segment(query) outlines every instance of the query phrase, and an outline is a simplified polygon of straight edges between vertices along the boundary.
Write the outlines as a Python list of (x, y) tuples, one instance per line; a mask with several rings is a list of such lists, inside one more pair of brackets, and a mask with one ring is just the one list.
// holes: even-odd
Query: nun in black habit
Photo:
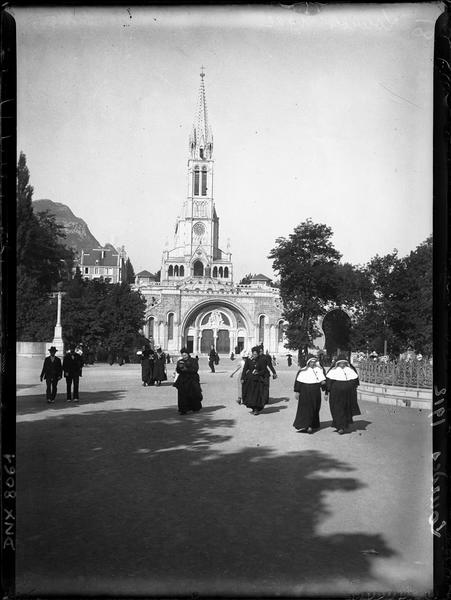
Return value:
[(167, 378), (165, 366), (166, 358), (160, 347), (158, 348), (154, 356), (153, 376), (154, 382), (155, 380), (157, 386), (161, 385), (161, 382), (167, 380)]
[(141, 353), (137, 353), (140, 355), (142, 386), (146, 386), (150, 385), (151, 380), (152, 376), (152, 372), (150, 358), (150, 349), (144, 345)]
[(323, 368), (319, 363), (316, 357), (312, 355), (308, 355), (305, 367), (299, 370), (296, 376), (294, 384), (294, 391), (298, 402), (297, 413), (293, 425), (299, 432), (313, 433), (313, 429), (320, 429), (320, 424), (319, 415), (321, 404), (321, 390), (326, 390), (326, 375)]
[(252, 410), (252, 415), (259, 415), (263, 409), (266, 403), (265, 384), (265, 378), (267, 371), (267, 363), (265, 358), (259, 354), (259, 347), (253, 347), (251, 357), (246, 359), (241, 376), (242, 386), (242, 400), (245, 405)]
[(344, 434), (346, 430), (353, 422), (353, 416), (361, 414), (357, 401), (357, 388), (359, 384), (359, 379), (356, 369), (349, 362), (345, 355), (339, 355), (333, 366), (328, 371), (326, 377), (326, 389), (329, 396), (330, 408), (332, 419), (332, 426), (336, 429), (339, 434)]
[(177, 361), (176, 368), (177, 377), (173, 385), (178, 389), (178, 407), (179, 413), (183, 415), (189, 411), (198, 412), (202, 407), (201, 401), (203, 397), (198, 372), (199, 366), (197, 361), (191, 357), (186, 348), (182, 348), (181, 351), (182, 358)]

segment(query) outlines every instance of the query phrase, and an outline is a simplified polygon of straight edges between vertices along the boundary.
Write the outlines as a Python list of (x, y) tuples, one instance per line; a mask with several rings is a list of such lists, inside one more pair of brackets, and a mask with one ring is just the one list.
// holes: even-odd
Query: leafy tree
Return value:
[(251, 279), (257, 274), (249, 273), (248, 273), (240, 280), (239, 284), (244, 285), (248, 285), (251, 283)]
[(47, 339), (52, 337), (56, 314), (56, 309), (53, 317), (49, 316), (51, 312), (50, 292), (56, 289), (57, 285), (70, 277), (73, 261), (73, 252), (64, 246), (62, 241), (65, 236), (64, 231), (48, 213), (35, 214), (32, 205), (33, 189), (29, 182), (30, 177), (25, 155), (21, 152), (19, 158), (17, 172), (17, 286), (16, 331), (17, 339), (28, 341)]
[(355, 266), (349, 263), (337, 264), (335, 268), (336, 302), (339, 305), (353, 306), (356, 311), (364, 306), (373, 299), (373, 286), (370, 277), (364, 267)]
[(119, 351), (130, 351), (136, 344), (140, 338), (140, 331), (145, 321), (144, 316), (146, 303), (144, 297), (138, 292), (132, 291), (129, 285), (125, 283), (111, 284), (102, 280), (82, 281), (81, 276), (75, 284), (76, 274), (63, 301), (62, 319), (63, 335), (65, 343), (82, 343), (85, 348), (105, 354), (108, 350)]
[(135, 283), (135, 273), (131, 262), (128, 256), (125, 262), (124, 269), (123, 282), (124, 282), (131, 285)]
[(286, 334), (289, 347), (307, 351), (308, 346), (319, 333), (316, 322), (319, 316), (324, 314), (328, 303), (337, 301), (337, 265), (341, 257), (340, 253), (335, 249), (331, 241), (332, 231), (327, 225), (314, 223), (310, 218), (296, 227), (288, 239), (280, 238), (276, 239), (276, 245), (269, 254), (269, 258), (273, 259), (273, 268), (280, 276), (280, 292), (284, 307), (283, 315), (288, 323)]
[(398, 353), (411, 345), (426, 355), (432, 352), (432, 237), (430, 237), (406, 257), (400, 258), (396, 250), (384, 256), (376, 255), (366, 266), (364, 270), (371, 283), (372, 291), (360, 307), (352, 332), (352, 345), (361, 349), (375, 350), (379, 353), (384, 352), (384, 342), (386, 342), (388, 351)]
[(411, 344), (416, 350), (426, 354), (432, 353), (432, 254), (432, 235), (406, 257), (402, 259), (393, 275), (390, 287), (390, 292), (387, 302), (390, 326), (394, 333), (400, 349), (404, 349)]

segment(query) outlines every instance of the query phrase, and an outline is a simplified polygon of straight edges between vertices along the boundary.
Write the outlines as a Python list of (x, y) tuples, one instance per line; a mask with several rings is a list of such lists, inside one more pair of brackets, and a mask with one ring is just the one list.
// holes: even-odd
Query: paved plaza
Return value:
[(332, 428), (328, 404), (323, 401), (320, 431), (312, 435), (297, 433), (292, 426), (297, 406), (292, 391), (296, 367), (278, 366), (279, 379), (271, 382), (271, 400), (262, 415), (252, 416), (247, 408), (237, 404), (237, 375), (230, 377), (238, 362), (223, 357), (214, 375), (210, 373), (205, 359), (201, 359), (201, 380), (204, 397), (202, 412), (179, 416), (171, 376), (175, 366), (169, 365), (169, 381), (160, 387), (141, 387), (140, 365), (96, 365), (85, 367), (80, 385), (80, 405), (66, 404), (64, 380), (60, 384), (55, 405), (45, 403), (45, 383), (38, 383), (42, 360), (20, 358), (18, 362), (17, 437), (17, 593), (37, 595), (183, 595), (326, 596), (367, 592), (400, 592), (423, 595), (432, 589), (432, 537), (428, 521), (431, 510), (431, 425), (426, 411), (360, 402), (362, 415), (356, 418), (355, 432), (340, 437)]

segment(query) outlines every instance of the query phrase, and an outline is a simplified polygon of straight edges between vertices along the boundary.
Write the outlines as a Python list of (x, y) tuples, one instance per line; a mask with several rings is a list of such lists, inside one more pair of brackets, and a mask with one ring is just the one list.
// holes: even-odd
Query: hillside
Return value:
[(57, 223), (63, 225), (66, 235), (64, 242), (66, 246), (75, 249), (78, 254), (82, 249), (86, 251), (91, 249), (100, 247), (98, 240), (93, 236), (84, 220), (75, 216), (68, 206), (64, 204), (46, 199), (40, 199), (32, 202), (33, 210), (38, 213), (46, 211), (50, 214), (54, 216)]

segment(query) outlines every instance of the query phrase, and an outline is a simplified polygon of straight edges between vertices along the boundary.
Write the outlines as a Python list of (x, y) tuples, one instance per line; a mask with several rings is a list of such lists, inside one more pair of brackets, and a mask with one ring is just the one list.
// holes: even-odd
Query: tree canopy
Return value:
[(280, 274), (280, 290), (284, 308), (283, 315), (288, 323), (286, 331), (287, 346), (294, 349), (306, 349), (320, 333), (317, 326), (318, 318), (336, 307), (343, 307), (352, 315), (350, 335), (346, 342), (352, 348), (362, 350), (371, 349), (380, 353), (386, 348), (391, 352), (400, 352), (411, 346), (425, 354), (432, 353), (432, 237), (428, 238), (406, 257), (400, 258), (396, 249), (384, 256), (375, 255), (364, 267), (340, 262), (341, 255), (331, 243), (332, 231), (327, 225), (314, 223), (309, 219), (295, 228), (293, 233), (288, 238), (278, 238), (269, 256), (273, 261), (273, 268)]
[(324, 313), (328, 303), (337, 299), (336, 267), (341, 257), (331, 242), (332, 232), (331, 228), (323, 224), (317, 224), (309, 219), (296, 227), (294, 231), (288, 238), (276, 238), (276, 245), (269, 254), (269, 258), (273, 259), (273, 268), (280, 277), (280, 292), (284, 307), (283, 316), (288, 322), (286, 333), (289, 346), (296, 349), (306, 348), (319, 333), (317, 322), (318, 317)]
[(21, 151), (18, 163), (17, 174), (17, 246), (16, 250), (17, 268), (17, 288), (16, 331), (17, 339), (28, 341), (50, 339), (53, 334), (54, 319), (48, 319), (54, 304), (48, 295), (70, 277), (74, 257), (73, 252), (64, 245), (64, 229), (56, 223), (54, 218), (47, 213), (34, 214), (32, 204), (33, 188), (29, 182), (30, 178), (25, 156)]
[(80, 344), (94, 351), (103, 350), (131, 350), (140, 336), (139, 332), (144, 324), (144, 316), (146, 303), (144, 298), (139, 292), (131, 290), (130, 286), (126, 283), (111, 284), (101, 280), (83, 281), (78, 269), (63, 299), (62, 318), (63, 337), (66, 344)]

